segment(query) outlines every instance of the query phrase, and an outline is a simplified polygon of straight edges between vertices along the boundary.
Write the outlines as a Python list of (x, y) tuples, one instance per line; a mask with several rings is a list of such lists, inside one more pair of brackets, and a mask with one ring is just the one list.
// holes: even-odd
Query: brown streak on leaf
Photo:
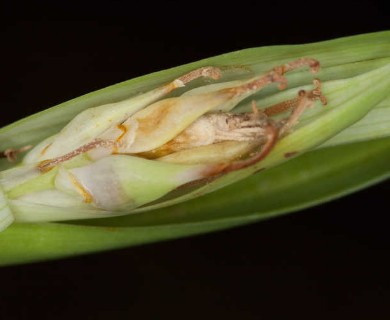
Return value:
[(117, 125), (117, 128), (122, 131), (122, 132), (118, 138), (117, 137), (117, 142), (118, 142), (124, 137), (128, 130), (126, 126), (122, 124), (118, 124), (120, 125)]
[(85, 204), (86, 203), (90, 203), (93, 201), (93, 197), (92, 196), (80, 183), (74, 176), (73, 174), (69, 173), (71, 180), (76, 189), (78, 190), (84, 199)]
[(294, 156), (299, 153), (297, 152), (299, 151), (290, 151), (292, 152), (288, 152), (284, 154), (285, 158), (289, 158)]
[(137, 118), (138, 126), (137, 135), (141, 136), (142, 135), (146, 135), (155, 130), (159, 127), (162, 121), (166, 115), (170, 113), (170, 109), (175, 105), (176, 100), (166, 99), (163, 104), (151, 111), (146, 117), (142, 118)]
[(43, 156), (51, 145), (53, 144), (51, 143), (47, 145), (40, 151), (40, 155)]

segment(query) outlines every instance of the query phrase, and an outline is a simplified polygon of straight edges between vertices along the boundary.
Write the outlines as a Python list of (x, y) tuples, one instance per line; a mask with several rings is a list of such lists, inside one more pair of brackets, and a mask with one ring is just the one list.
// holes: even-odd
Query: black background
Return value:
[[(387, 222), (390, 182), (385, 182), (353, 195), (294, 214), (260, 223), (205, 235), (85, 256), (0, 269), (0, 319), (157, 319), (164, 316), (174, 319), (222, 318), (231, 319), (390, 319), (390, 313), (390, 239)], [(28, 4), (16, 1), (11, 3), (1, 2), (1, 22), (0, 38), (1, 126), (17, 119), (88, 92), (137, 76), (239, 49), (266, 45), (304, 43), (363, 33), (390, 29), (389, 11), (381, 2), (367, 1), (335, 5), (326, 1), (305, 4), (290, 1), (288, 5), (279, 2), (241, 1), (211, 6), (211, 1), (149, 2), (79, 2), (41, 1)]]

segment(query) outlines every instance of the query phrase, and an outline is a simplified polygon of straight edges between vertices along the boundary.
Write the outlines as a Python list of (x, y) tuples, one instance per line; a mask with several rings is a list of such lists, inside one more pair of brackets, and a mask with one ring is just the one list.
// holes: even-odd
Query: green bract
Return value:
[[(312, 44), (255, 48), (231, 53), (134, 79), (78, 98), (19, 121), (0, 130), (0, 142), (3, 150), (31, 145), (35, 147), (16, 166), (3, 160), (0, 175), (0, 224), (5, 228), (14, 220), (21, 222), (51, 221), (93, 218), (72, 224), (14, 224), (0, 234), (0, 264), (12, 263), (57, 257), (165, 239), (214, 230), (259, 220), (266, 217), (291, 211), (339, 196), (386, 178), (390, 171), (389, 158), (390, 78), (390, 32), (381, 32)], [(303, 57), (313, 58), (321, 62), (321, 71), (315, 75), (321, 82), (321, 91), (328, 101), (326, 106), (310, 100), (299, 100), (298, 106), (307, 102), (311, 107), (302, 114), (290, 130), (279, 136), (273, 131), (282, 132), (291, 111), (270, 118), (253, 114), (251, 104), (254, 99), (259, 109), (296, 98), (299, 90), (313, 93), (312, 74), (304, 67), (285, 74), (289, 86), (281, 92), (275, 85), (254, 87), (253, 82), (271, 69)], [(243, 113), (252, 126), (235, 128), (233, 138), (230, 132), (217, 135), (219, 140), (202, 145), (192, 144), (187, 148), (176, 150), (180, 133), (211, 114), (219, 117), (227, 112)], [(192, 79), (194, 70), (202, 70), (202, 75), (213, 79)], [(247, 139), (249, 134), (254, 126), (256, 139)], [(283, 82), (276, 73), (270, 81)], [(140, 213), (114, 218), (106, 218), (127, 213)], [(191, 82), (185, 75), (190, 72)], [(112, 144), (119, 139), (122, 144)]]

